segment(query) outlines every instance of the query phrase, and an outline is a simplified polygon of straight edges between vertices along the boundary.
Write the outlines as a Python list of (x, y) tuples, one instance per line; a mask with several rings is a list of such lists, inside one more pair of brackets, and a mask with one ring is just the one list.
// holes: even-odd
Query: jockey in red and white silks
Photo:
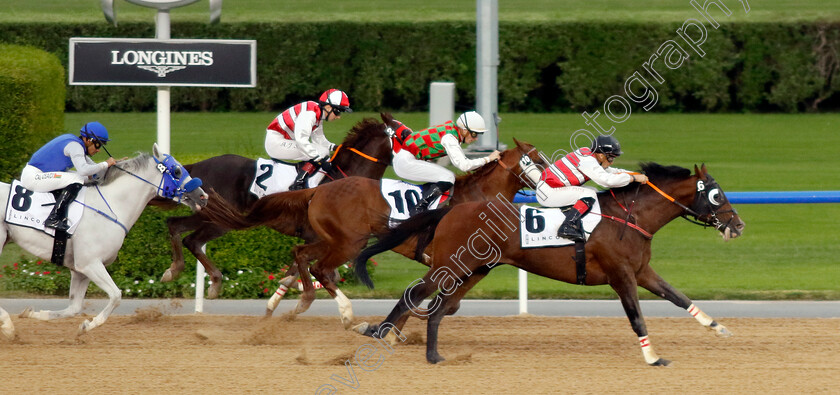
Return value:
[(415, 132), (403, 126), (397, 130), (394, 150), (393, 167), (397, 176), (411, 181), (435, 183), (425, 190), (421, 199), (415, 207), (415, 213), (425, 210), (431, 203), (454, 185), (455, 177), (453, 172), (435, 163), (427, 161), (447, 156), (455, 167), (464, 172), (475, 169), (499, 158), (500, 154), (497, 150), (484, 158), (468, 159), (461, 148), (462, 143), (470, 144), (477, 141), (478, 135), (487, 131), (482, 116), (473, 110), (460, 115), (456, 122), (451, 121), (426, 129)]
[(573, 205), (573, 209), (568, 211), (564, 222), (558, 231), (558, 236), (578, 241), (586, 240), (579, 220), (592, 208), (596, 198), (596, 188), (581, 186), (590, 179), (604, 188), (612, 188), (624, 186), (634, 181), (645, 183), (648, 177), (640, 174), (631, 174), (626, 170), (610, 167), (615, 158), (623, 153), (617, 140), (611, 136), (598, 136), (593, 143), (591, 148), (584, 147), (566, 155), (544, 170), (536, 186), (538, 203), (547, 207), (560, 207)]
[(312, 183), (317, 183), (323, 177), (323, 173), (312, 174), (324, 165), (331, 152), (335, 149), (335, 145), (328, 140), (324, 134), (323, 122), (339, 119), (342, 112), (351, 112), (347, 95), (342, 91), (331, 89), (324, 92), (320, 97), (318, 102), (310, 101), (303, 102), (289, 108), (278, 115), (268, 126), (266, 130), (265, 147), (267, 153), (272, 159), (289, 160), (305, 160), (311, 162), (302, 167), (290, 189), (302, 189), (308, 176), (313, 176)]

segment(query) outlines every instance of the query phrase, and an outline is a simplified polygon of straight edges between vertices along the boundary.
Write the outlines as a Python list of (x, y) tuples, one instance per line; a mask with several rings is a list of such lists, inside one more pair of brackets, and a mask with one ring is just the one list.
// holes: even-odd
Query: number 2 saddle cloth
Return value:
[[(25, 189), (18, 180), (14, 180), (11, 186), (6, 207), (5, 221), (10, 224), (27, 227), (45, 232), (53, 237), (56, 231), (51, 228), (45, 228), (43, 224), (51, 212), (56, 200), (52, 192), (35, 192)], [(83, 187), (69, 208), (68, 215), (68, 222), (71, 227), (66, 234), (73, 234), (81, 220), (84, 210), (85, 193), (89, 187)]]

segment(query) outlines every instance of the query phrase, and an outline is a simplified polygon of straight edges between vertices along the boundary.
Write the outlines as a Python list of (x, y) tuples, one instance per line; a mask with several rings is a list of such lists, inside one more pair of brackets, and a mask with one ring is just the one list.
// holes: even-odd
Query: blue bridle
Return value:
[(183, 182), (189, 177), (188, 171), (170, 155), (166, 154), (161, 162), (155, 156), (153, 158), (157, 164), (157, 169), (161, 172), (163, 176), (160, 183), (157, 187), (157, 194), (162, 197), (178, 201), (179, 203), (185, 193), (190, 193), (202, 185), (202, 181), (198, 178), (194, 178), (187, 182)]

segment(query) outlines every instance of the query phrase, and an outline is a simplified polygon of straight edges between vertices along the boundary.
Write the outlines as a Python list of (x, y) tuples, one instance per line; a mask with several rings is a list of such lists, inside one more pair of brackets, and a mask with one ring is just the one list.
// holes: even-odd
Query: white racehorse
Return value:
[[(26, 309), (20, 317), (49, 320), (74, 316), (81, 312), (84, 296), (91, 280), (108, 294), (109, 301), (105, 308), (91, 320), (86, 320), (80, 325), (79, 335), (103, 324), (121, 300), (121, 292), (107, 271), (106, 266), (114, 261), (128, 231), (139, 217), (149, 201), (157, 195), (172, 199), (185, 204), (197, 211), (207, 204), (207, 195), (200, 187), (201, 181), (190, 177), (186, 169), (171, 156), (161, 154), (155, 144), (152, 156), (145, 154), (118, 163), (109, 169), (96, 189), (92, 188), (86, 193), (84, 213), (72, 237), (68, 239), (64, 264), (72, 272), (69, 293), (70, 304), (66, 309), (55, 311)], [(9, 224), (2, 220), (0, 224), (0, 253), (6, 242), (13, 241), (32, 254), (45, 259), (50, 259), (53, 246), (53, 237), (39, 230)], [(14, 338), (14, 329), (5, 310), (0, 309), (0, 328), (5, 336)], [(9, 193), (10, 184), (0, 183), (0, 207), (5, 209)]]

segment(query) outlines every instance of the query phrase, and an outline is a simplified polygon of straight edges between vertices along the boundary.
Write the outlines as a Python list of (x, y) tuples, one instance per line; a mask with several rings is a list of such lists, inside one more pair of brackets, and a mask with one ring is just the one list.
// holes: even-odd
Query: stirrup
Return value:
[(47, 218), (44, 223), (44, 227), (54, 229), (58, 231), (68, 231), (70, 227), (67, 218), (59, 218), (54, 217), (50, 218)]
[(569, 239), (573, 241), (585, 241), (585, 236), (582, 228), (575, 227), (574, 225), (569, 224), (567, 225), (561, 225), (556, 233), (559, 238), (564, 238)]

